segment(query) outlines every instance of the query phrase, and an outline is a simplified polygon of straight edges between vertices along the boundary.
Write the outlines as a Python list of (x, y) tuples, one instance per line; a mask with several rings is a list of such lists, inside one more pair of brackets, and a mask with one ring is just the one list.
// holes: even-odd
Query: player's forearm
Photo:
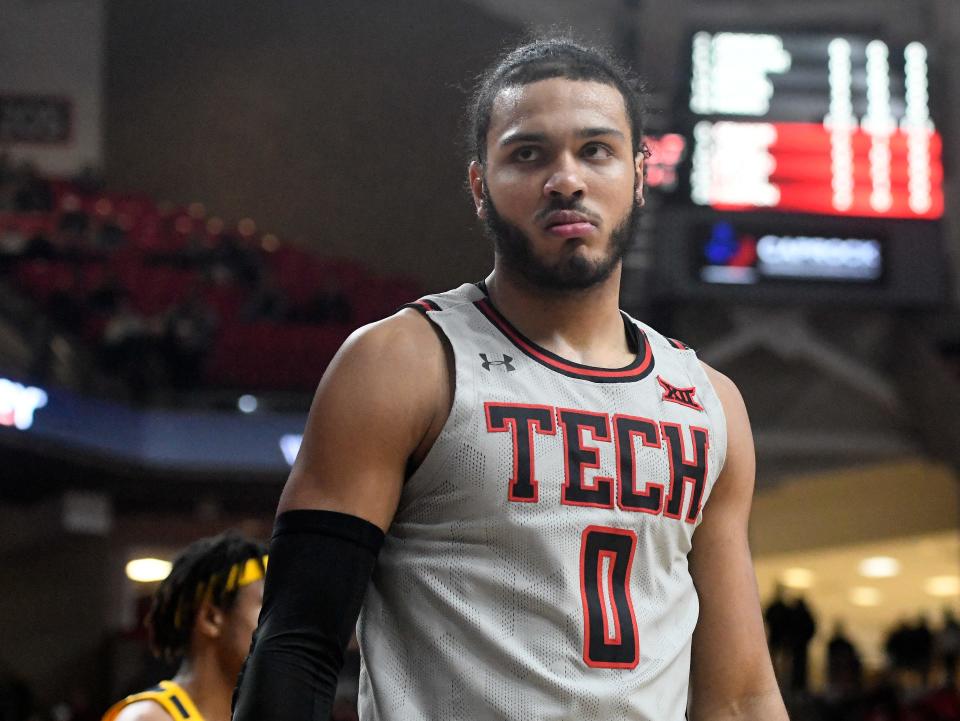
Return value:
[(789, 721), (782, 697), (778, 689), (773, 689), (764, 693), (742, 697), (712, 704), (704, 704), (701, 708), (696, 702), (691, 709), (690, 721)]
[(334, 644), (305, 644), (298, 638), (281, 639), (278, 645), (274, 636), (270, 643), (256, 643), (246, 662), (234, 695), (233, 721), (328, 721), (332, 712), (338, 677), (343, 661), (343, 652)]
[(383, 536), (383, 532), (365, 520), (339, 513), (315, 510), (293, 510), (278, 516), (271, 545), (259, 628), (235, 695), (233, 721), (327, 721), (334, 701), (338, 675), (343, 663), (343, 651), (352, 633)]

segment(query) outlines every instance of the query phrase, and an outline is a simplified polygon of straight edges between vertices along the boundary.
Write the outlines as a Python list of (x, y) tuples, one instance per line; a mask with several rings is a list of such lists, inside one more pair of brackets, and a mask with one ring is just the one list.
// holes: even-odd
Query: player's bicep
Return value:
[(703, 512), (703, 521), (694, 534), (690, 563), (691, 572), (700, 600), (700, 616), (694, 636), (691, 676), (694, 718), (702, 718), (703, 714), (775, 692), (777, 687), (769, 660), (747, 530), (755, 477), (755, 455), (749, 421), (740, 393), (729, 380), (711, 371), (712, 380), (722, 400), (727, 421), (728, 445), (725, 464)]
[(444, 374), (443, 353), (435, 335), (422, 318), (395, 317), (358, 331), (344, 344), (322, 378), (312, 404), (300, 450), (280, 500), (278, 512), (296, 509), (322, 509), (358, 516), (386, 531), (396, 510), (408, 460), (430, 426), (436, 404), (435, 389), (442, 387), (435, 376)]

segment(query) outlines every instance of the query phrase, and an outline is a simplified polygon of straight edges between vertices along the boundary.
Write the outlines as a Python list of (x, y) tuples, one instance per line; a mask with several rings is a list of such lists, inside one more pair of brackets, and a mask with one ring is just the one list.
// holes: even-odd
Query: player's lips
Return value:
[(547, 232), (564, 237), (579, 237), (596, 231), (596, 222), (585, 214), (575, 211), (555, 211), (548, 214), (544, 221), (544, 226)]

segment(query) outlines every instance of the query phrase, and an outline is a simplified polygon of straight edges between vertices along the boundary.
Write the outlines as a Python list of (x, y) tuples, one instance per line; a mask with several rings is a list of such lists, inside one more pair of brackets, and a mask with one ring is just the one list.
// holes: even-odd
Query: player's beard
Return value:
[[(554, 292), (584, 291), (604, 282), (617, 267), (632, 244), (642, 211), (641, 203), (634, 201), (626, 215), (611, 233), (606, 254), (598, 259), (587, 259), (578, 254), (573, 254), (553, 264), (544, 263), (535, 253), (530, 239), (520, 228), (505, 220), (498, 212), (484, 184), (483, 195), (486, 212), (483, 222), (486, 233), (491, 237), (498, 257), (498, 262), (510, 272), (517, 275), (538, 290)], [(577, 201), (561, 200), (552, 204), (550, 211), (559, 210), (581, 211)]]

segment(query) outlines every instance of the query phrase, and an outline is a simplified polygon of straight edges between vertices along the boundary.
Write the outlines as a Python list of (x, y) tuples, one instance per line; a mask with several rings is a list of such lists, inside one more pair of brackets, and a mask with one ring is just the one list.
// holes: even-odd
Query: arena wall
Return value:
[(306, 3), (294, 0), (269, 3), (223, 0), (204, 2), (127, 0), (109, 4), (107, 31), (106, 172), (111, 186), (135, 188), (181, 204), (197, 200), (228, 221), (250, 215), (266, 231), (314, 245), (323, 253), (360, 258), (381, 272), (408, 273), (434, 290), (480, 279), (490, 264), (490, 247), (477, 227), (466, 186), (463, 110), (471, 80), (516, 30), (469, 5), (443, 0), (423, 0), (416, 3)]
[(88, 166), (99, 167), (102, 155), (102, 136), (103, 24), (105, 3), (101, 0), (48, 0), (44, 2), (29, 0), (1, 0), (0, 12), (0, 97), (55, 98), (65, 101), (70, 109), (69, 135), (65, 140), (56, 142), (0, 142), (0, 151), (7, 151), (13, 161), (30, 161), (46, 174), (71, 175)]

